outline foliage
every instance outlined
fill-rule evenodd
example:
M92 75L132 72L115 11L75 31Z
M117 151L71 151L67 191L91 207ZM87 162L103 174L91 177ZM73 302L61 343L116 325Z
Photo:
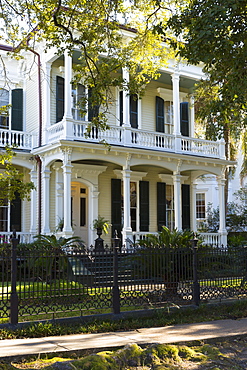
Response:
M36 246L40 249L41 253L39 253L30 258L28 262L28 268L36 270L38 274L45 270L47 271L46 278L49 281L57 276L66 277L68 272L68 263L69 263L67 254L73 247L73 250L84 247L83 243L80 237L73 237L67 238L61 237L57 239L55 235L43 235L41 234L34 237L36 240Z
M228 231L245 231L247 227L247 211L246 207L247 197L247 187L242 187L238 191L234 193L235 198L234 201L227 203L226 218L226 227ZM204 228L204 231L213 232L217 232L219 227L219 207L214 209L209 202L207 210L207 222Z
M163 36L154 31L157 24L166 20L171 13L172 3L162 0L142 0L126 2L122 0L78 0L42 0L35 2L28 0L3 0L1 8L1 17L3 21L6 41L12 43L18 58L20 49L35 49L37 42L43 42L45 52L54 46L60 56L66 49L70 56L76 48L81 54L77 63L74 67L74 84L81 83L91 89L91 96L83 98L80 106L82 114L85 114L85 104L87 103L96 110L100 105L101 113L92 119L92 125L106 129L107 125L105 113L115 99L112 94L111 87L116 87L142 96L145 86L152 79L156 79L159 75L158 71L161 65L165 65L172 53L165 46ZM128 69L130 73L130 80L121 76L120 69ZM126 34L128 29L131 34Z
M93 220L93 228L96 229L102 229L105 234L108 234L108 230L110 226L109 220L107 220L102 216L99 215L98 218Z
M247 30L246 15L246 4L245 0L227 0L221 3L210 0L190 0L181 7L176 14L169 20L169 26L182 41L175 42L175 47L179 48L179 52L181 56L186 58L190 63L195 64L203 62L207 79L200 82L197 99L199 103L200 113L200 117L207 120L207 131L210 136L226 137L229 132L232 137L240 135L242 129L246 127L246 105L247 91L246 66L246 34Z
M54 249L66 251L66 249L72 246L76 246L78 247L82 241L80 237L75 236L68 238L66 238L62 237L58 238L54 235L43 235L41 234L34 237L37 241L37 245L42 245L43 247L47 247L54 250Z
M32 182L23 182L23 175L12 163L13 157L17 154L13 150L13 148L6 146L3 152L0 152L0 163L3 167L3 171L0 172L0 190L1 188L0 197L0 205L5 205L7 200L11 202L16 198L17 194L22 200L26 199L30 200L30 191L36 188Z
M139 241L140 246L148 248L166 247L173 248L180 248L187 247L191 246L191 241L194 237L194 233L193 232L188 230L182 231L183 230L180 231L176 229L172 230L168 229L166 226L162 226L162 230L158 233L158 235L151 234L147 234L145 239Z
M204 127L206 138L211 139L225 139L225 150L226 160L236 160L236 153L241 147L243 155L241 177L245 176L247 172L247 149L246 140L247 106L246 51L247 46L246 41L247 27L246 0L229 0L218 2L211 0L186 0L168 22L168 29L164 23L162 32L173 31L177 38L176 42L172 39L171 43L180 56L187 59L189 63L196 64L203 63L203 69L206 75L197 85L194 93L197 121ZM225 202L227 202L228 191L228 178L232 170L225 168L226 181Z

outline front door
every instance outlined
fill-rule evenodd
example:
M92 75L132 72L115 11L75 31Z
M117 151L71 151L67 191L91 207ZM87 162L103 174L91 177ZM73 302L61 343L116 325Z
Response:
M71 186L72 186L71 190L72 198L71 210L72 214L72 226L75 236L79 236L87 246L88 244L88 187L82 183L77 182L73 182Z

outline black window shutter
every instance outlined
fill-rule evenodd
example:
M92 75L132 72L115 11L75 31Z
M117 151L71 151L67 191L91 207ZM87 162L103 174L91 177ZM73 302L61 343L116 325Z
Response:
M120 91L119 94L119 110L120 126L124 125L123 124L123 91Z
M131 94L130 97L130 124L132 128L138 128L138 98L137 94Z
M189 136L189 106L188 102L184 102L180 103L180 123L181 135L184 136Z
M56 122L60 122L63 118L64 114L64 78L59 76L57 76L56 79Z
M147 181L140 181L139 183L140 199L140 203L139 207L140 213L140 231L149 231L149 182Z
M164 101L161 97L157 96L156 97L156 131L164 133Z
M15 89L13 90L12 91L12 98L11 117L11 129L14 130L19 131L23 131L23 89Z
M162 226L166 226L166 183L158 182L157 185L157 223L158 231L160 231L162 230Z
M98 116L99 112L99 106L93 104L92 98L93 100L92 92L92 88L89 88L88 91L88 121L92 121L93 118Z
M122 225L121 226L122 214L122 209L121 188L121 180L119 179L112 179L111 182L111 215L112 233L112 237L114 237L115 230L117 230L118 236L120 239L121 237Z
M10 209L10 223L11 231L15 230L17 231L21 231L21 200L19 196L17 195L15 199L12 201Z
M185 230L190 230L190 185L184 184L182 184L182 229Z

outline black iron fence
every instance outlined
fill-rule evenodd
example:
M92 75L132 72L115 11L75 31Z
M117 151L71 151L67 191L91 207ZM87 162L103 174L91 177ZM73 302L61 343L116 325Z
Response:
M9 320L13 325L19 321L26 321L88 315L112 312L116 314L125 310L161 307L176 305L197 304L217 299L238 298L245 298L247 293L247 248L222 249L202 246L198 250L195 244L182 249L162 247L150 248L137 248L127 251L118 249L119 239L115 239L111 248L101 251L89 251L76 246L65 249L47 247L18 245L17 239L13 238L12 245L0 246L0 266L2 281L0 288L0 318L2 323Z

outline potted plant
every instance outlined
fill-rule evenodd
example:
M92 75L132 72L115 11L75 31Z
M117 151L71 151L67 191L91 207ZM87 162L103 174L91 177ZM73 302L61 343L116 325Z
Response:
M102 234L102 230L105 234L108 234L110 224L108 220L107 220L103 217L102 216L98 216L98 218L93 220L93 228L97 230L97 234L100 235Z

